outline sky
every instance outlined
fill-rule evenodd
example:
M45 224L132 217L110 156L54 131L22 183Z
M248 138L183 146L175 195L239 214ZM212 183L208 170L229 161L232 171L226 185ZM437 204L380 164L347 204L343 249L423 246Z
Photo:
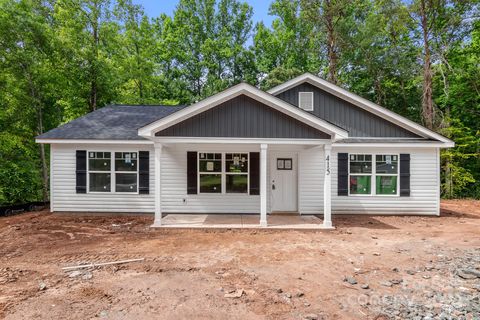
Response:
M156 17L160 15L160 13L165 13L171 16L176 6L177 6L178 0L133 0L132 3L142 5L144 9L146 14L151 17ZM274 17L268 15L268 9L271 1L263 0L246 0L250 5L253 9L253 20L255 25L256 22L263 21L269 27Z

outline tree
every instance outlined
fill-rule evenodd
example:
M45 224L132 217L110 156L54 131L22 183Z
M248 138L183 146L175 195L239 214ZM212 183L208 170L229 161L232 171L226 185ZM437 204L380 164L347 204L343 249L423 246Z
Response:
M1 129L3 142L2 155L9 158L4 163L3 178L9 179L9 173L19 176L32 176L25 172L31 165L18 167L19 163L16 156L22 152L30 157L34 154L27 151L34 146L33 136L42 134L45 130L47 115L53 115L52 104L53 87L57 84L58 79L55 71L54 64L51 58L55 43L51 26L51 7L48 2L44 4L36 1L25 0L18 2L4 1L0 2L0 40L0 62L2 71L1 84L5 93L1 98L7 107L6 117ZM40 172L42 184L42 197L44 201L48 201L48 171L47 154L44 144L37 146L39 153L32 160L40 159ZM17 194L4 197L10 202L19 199ZM16 152L12 149L11 141L16 141L20 151ZM21 172L14 174L11 169L17 168ZM11 142L6 139L6 134L10 134ZM32 197L32 192L26 191L27 196ZM22 136L31 138L23 140Z

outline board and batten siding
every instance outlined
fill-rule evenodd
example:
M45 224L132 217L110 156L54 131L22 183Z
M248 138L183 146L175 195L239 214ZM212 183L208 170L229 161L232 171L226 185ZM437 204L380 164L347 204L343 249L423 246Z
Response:
M97 144L83 145L51 144L51 210L56 211L103 212L154 212L154 194L155 190L154 181L154 162L153 145L101 145ZM107 193L76 193L76 150L99 151L108 151L112 152L119 151L127 152L142 151L150 151L149 167L150 173L149 190L149 194Z
M299 105L299 92L312 92L314 97L313 100L314 106L313 111L307 111L347 131L350 137L394 137L417 138L420 137L411 132L370 112L366 111L309 83L303 83L278 94L277 97L298 107Z

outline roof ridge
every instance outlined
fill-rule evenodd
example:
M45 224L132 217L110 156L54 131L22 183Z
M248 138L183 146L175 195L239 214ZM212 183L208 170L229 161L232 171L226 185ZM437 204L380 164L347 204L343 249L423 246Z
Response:
M105 106L106 107L182 107L186 105L184 104L170 105L154 104L110 104Z

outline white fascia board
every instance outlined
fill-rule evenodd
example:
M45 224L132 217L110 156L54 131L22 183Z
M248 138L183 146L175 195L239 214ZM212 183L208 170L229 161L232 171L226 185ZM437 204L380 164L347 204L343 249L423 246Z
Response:
M153 142L149 140L105 140L83 139L35 139L35 143L48 144L153 144Z
M303 82L307 82L363 109L394 123L408 130L428 138L432 138L448 144L453 143L453 141L422 126L410 120L372 102L344 89L323 79L309 73L306 73L297 77L275 87L267 91L269 94L275 95L291 88Z
M251 138L228 138L206 137L161 137L154 137L153 140L155 143L164 144L177 144L181 143L188 144L268 144L304 145L318 145L331 144L332 141L329 139L285 139Z
M300 109L276 97L245 83L241 83L219 93L154 122L138 130L139 136L145 137L151 139L158 132L198 114L206 111L224 102L243 94L248 96L296 119L313 127L319 130L327 133L340 139L348 137L348 132Z
M442 142L432 143L427 142L423 143L410 143L404 142L406 143L333 143L332 147L350 147L373 148L377 147L404 148L450 148L455 146L455 142L446 143Z

